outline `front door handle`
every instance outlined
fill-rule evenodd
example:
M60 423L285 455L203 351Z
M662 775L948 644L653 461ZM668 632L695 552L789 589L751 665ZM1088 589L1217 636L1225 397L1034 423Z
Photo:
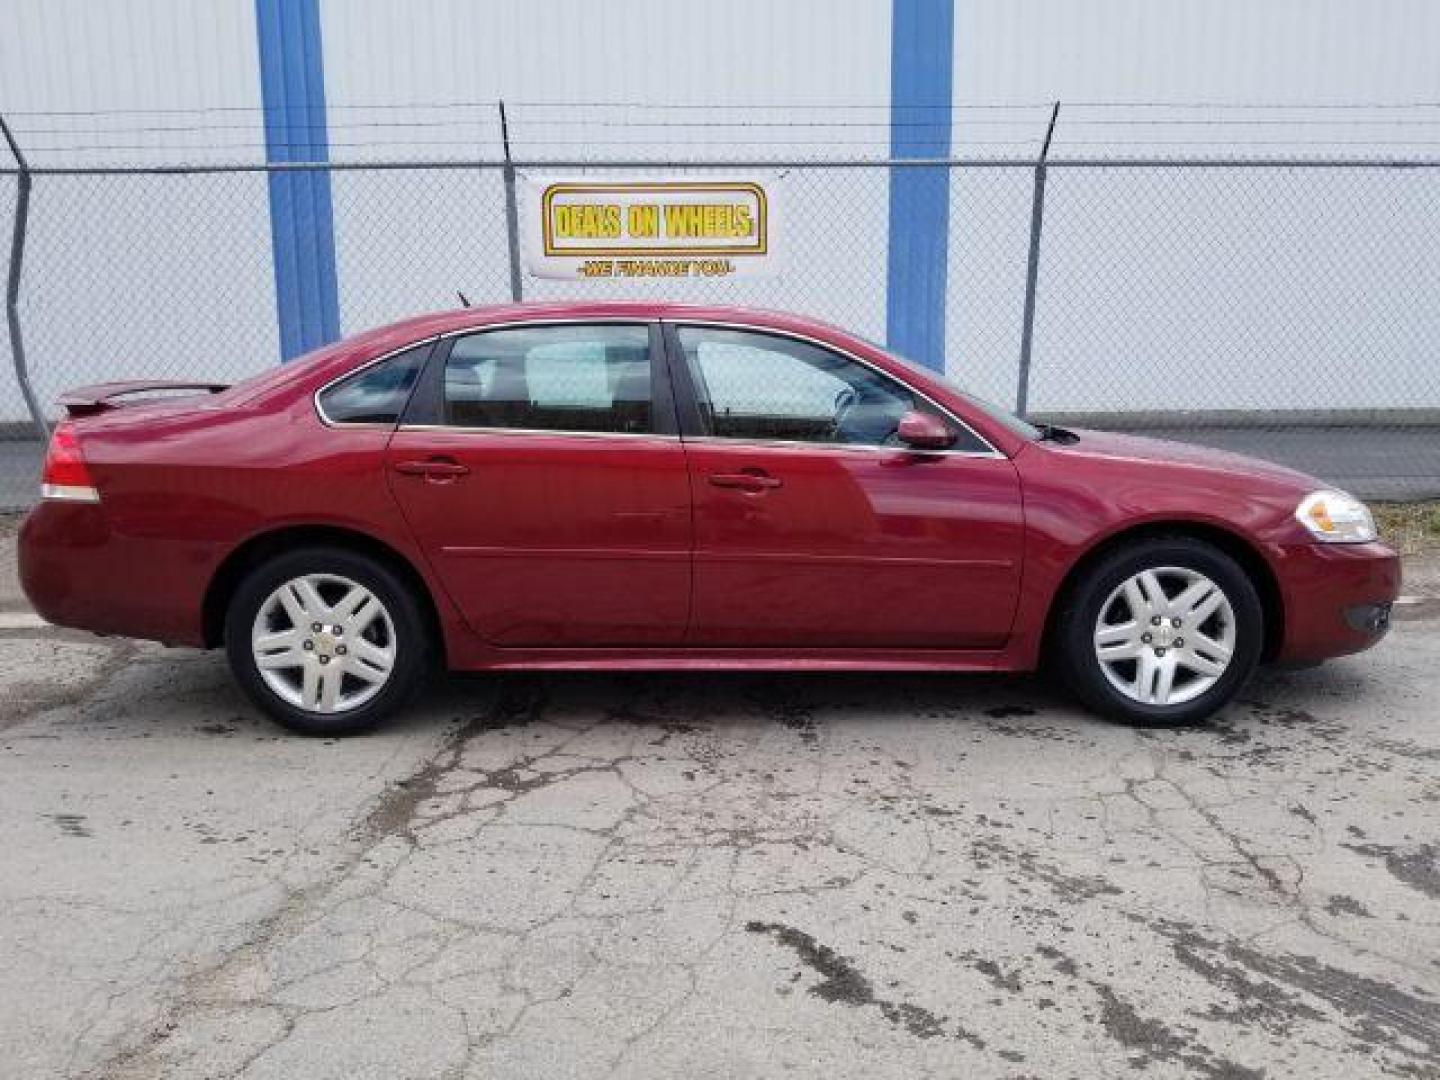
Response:
M754 493L758 493L781 487L781 480L759 471L746 471L737 473L709 474L708 481L713 486L734 489Z
M395 471L404 475L420 476L432 481L443 482L460 478L469 474L470 469L452 458L444 457L435 457L425 460L414 460L397 462L394 466Z

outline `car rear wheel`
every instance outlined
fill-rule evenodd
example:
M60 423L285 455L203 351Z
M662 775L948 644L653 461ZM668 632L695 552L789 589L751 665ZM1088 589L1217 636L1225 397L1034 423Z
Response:
M381 562L345 549L313 548L287 553L259 566L240 584L227 611L225 634L227 654L236 679L255 703L289 729L312 735L345 735L373 728L413 696L422 683L428 662L427 633L419 608L404 583Z
M1180 725L1204 720L1230 701L1253 672L1263 647L1263 610L1252 581L1232 558L1214 546L1188 537L1146 539L1123 547L1102 558L1071 591L1059 617L1054 645L1060 674L1078 698L1099 713L1128 722L1147 725Z

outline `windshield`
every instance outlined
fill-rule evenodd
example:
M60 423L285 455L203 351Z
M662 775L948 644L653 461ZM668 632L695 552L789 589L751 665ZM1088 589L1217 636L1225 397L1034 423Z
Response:
M946 375L909 359L878 343L863 339L901 365L917 373L936 378L945 383L973 407L1020 437L1030 440L1040 439L1042 433L1040 429L1001 407L969 392Z

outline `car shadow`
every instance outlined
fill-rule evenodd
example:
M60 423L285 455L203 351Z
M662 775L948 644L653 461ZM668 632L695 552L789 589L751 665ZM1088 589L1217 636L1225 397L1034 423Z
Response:
M1006 734L1046 738L1091 736L1130 729L1087 712L1044 676L940 673L807 672L552 672L455 673L436 677L419 699L373 733L414 735L460 727L512 726L541 720L572 725L612 722L651 725L660 733L679 724L720 728L766 722L812 735L830 724L959 724ZM137 662L120 695L102 694L97 712L106 728L118 730L137 719L173 732L182 726L211 737L293 738L262 715L233 684L222 655L185 651L153 654ZM1313 725L1316 712L1332 716L1363 708L1373 688L1365 664L1340 660L1308 671L1262 669L1230 707L1206 723L1183 729L1132 729L1151 737L1161 735L1232 742L1261 727Z
M1116 735L1193 748L1208 744L1219 750L1284 730L1328 738L1345 725L1345 715L1364 708L1374 688L1367 665L1341 659L1313 669L1260 669L1234 703L1209 720L1182 727L1135 727L1098 716L1084 709L1048 676L1032 674L820 672L567 672L452 674L436 680L415 710L475 719L478 708L494 708L493 726L511 726L542 720L571 724L604 721L652 725L660 733L677 724L721 728L768 722L813 736L829 725L885 724L960 725L979 731L1040 740L1112 744Z

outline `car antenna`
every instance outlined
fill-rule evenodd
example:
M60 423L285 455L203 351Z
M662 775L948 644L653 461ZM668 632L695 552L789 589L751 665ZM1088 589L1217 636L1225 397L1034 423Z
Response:
M468 308L472 306L468 299L462 291L457 290L456 294L463 307Z

